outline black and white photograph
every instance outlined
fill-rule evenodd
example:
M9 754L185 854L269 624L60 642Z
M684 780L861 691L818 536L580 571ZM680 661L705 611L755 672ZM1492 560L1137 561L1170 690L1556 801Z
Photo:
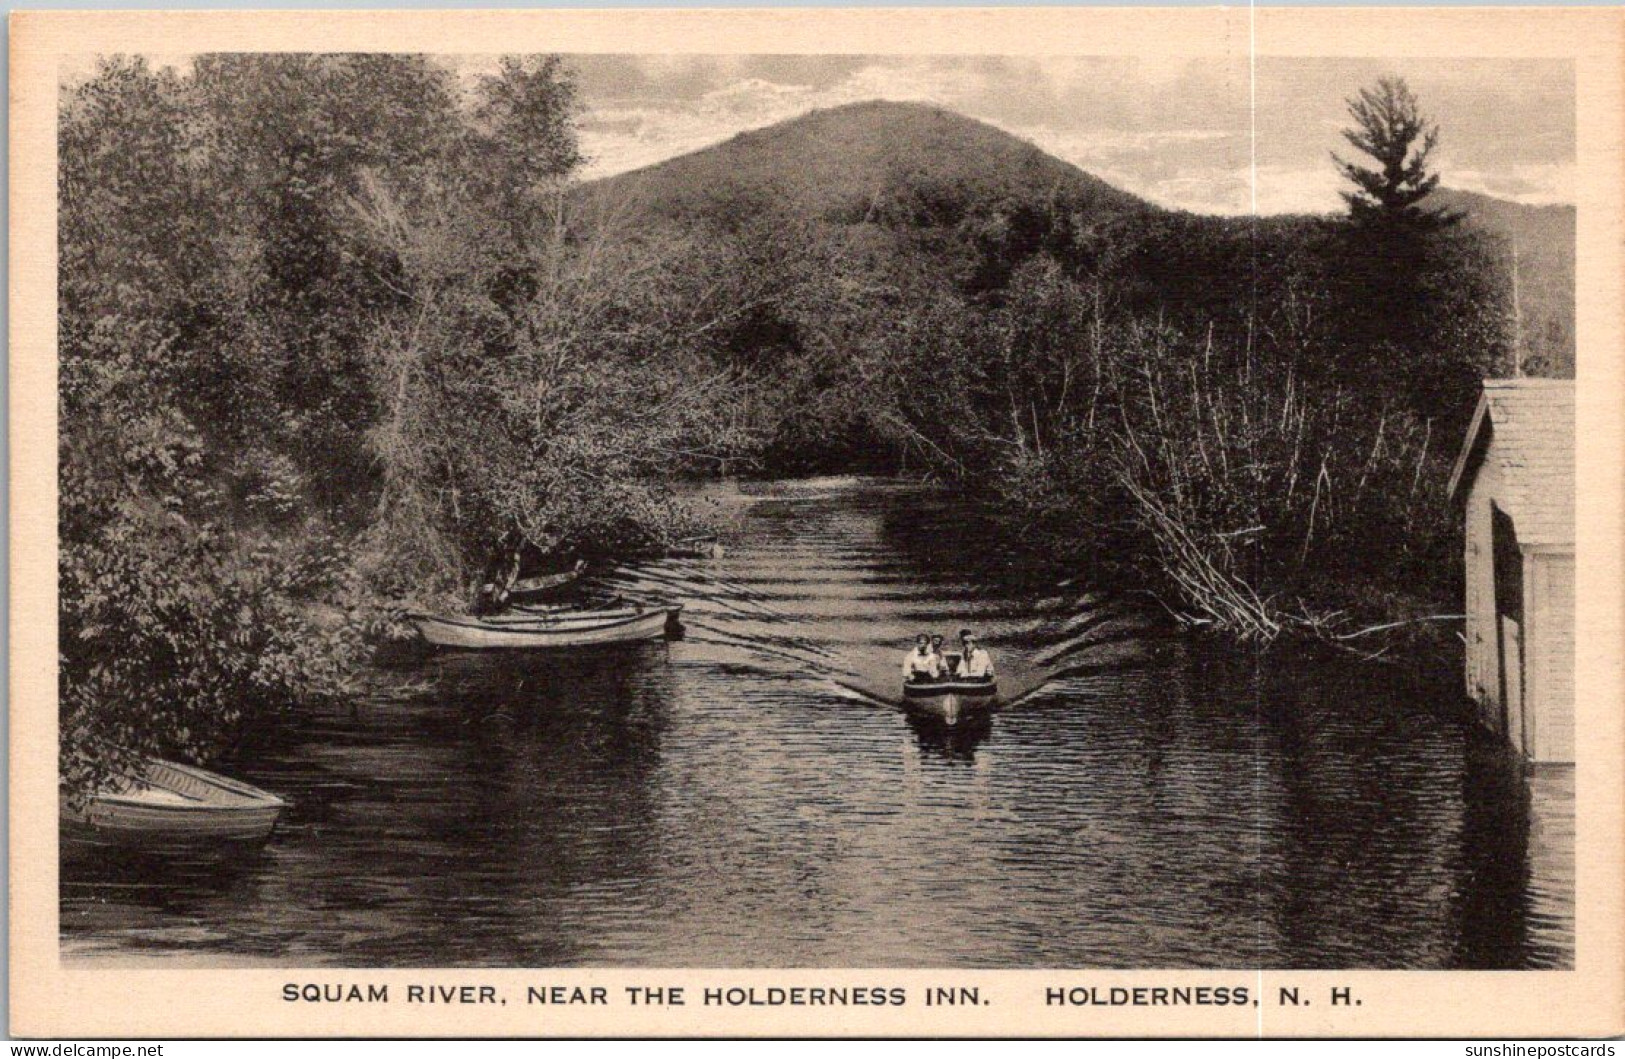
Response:
M1566 61L1268 61L1257 70L1256 141L1243 68L1197 60L601 55L108 54L63 71L59 114L61 939L65 959L109 963L566 966L1564 968L1573 955L1574 74Z
M1063 971L1062 1007L1119 1005L1083 972L1575 971L1588 944L1576 921L1586 653L1577 597L1577 408L1587 403L1579 287L1582 83L1573 57L1361 56L1094 51L1061 54L515 49L493 34L489 50L198 49L85 49L55 63L55 714L54 933L62 972L303 970L274 996L284 1014L370 998L351 970L470 969L467 1004L547 1004L478 969L871 970L814 987L830 1008L1000 1004L985 988L920 989L887 971ZM1246 974L1187 1004L1288 1004Z

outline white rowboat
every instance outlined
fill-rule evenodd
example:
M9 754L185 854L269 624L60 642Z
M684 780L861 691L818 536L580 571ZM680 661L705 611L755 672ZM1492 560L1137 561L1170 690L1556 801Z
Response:
M243 841L262 840L269 835L286 804L282 798L248 784L200 768L148 758L143 775L120 778L93 796L86 805L76 806L64 792L60 802L62 820L73 837L105 841L177 840L200 839Z
M522 619L496 620L468 617L446 617L418 614L408 618L426 642L441 647L480 649L496 648L523 649L572 647L646 640L666 636L668 624L675 622L681 607L675 605L654 609L606 612L585 612L565 618L537 615Z

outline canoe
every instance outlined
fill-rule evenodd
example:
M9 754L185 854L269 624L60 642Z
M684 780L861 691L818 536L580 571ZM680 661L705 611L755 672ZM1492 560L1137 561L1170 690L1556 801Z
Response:
M969 713L988 710L997 704L998 689L996 682L967 680L961 681L952 680L917 684L904 683L903 700L907 707L940 717L951 722Z
M493 620L486 618L440 616L421 614L408 615L408 619L427 643L441 647L476 649L527 649L572 647L637 641L662 637L677 620L681 605L669 605L660 608L614 612L588 612L566 618L536 615L523 620Z
M258 841L268 837L287 803L279 797L254 786L195 767L149 758L142 775L120 778L93 796L87 805L75 807L65 793L60 800L62 821L71 838L118 842L194 840Z

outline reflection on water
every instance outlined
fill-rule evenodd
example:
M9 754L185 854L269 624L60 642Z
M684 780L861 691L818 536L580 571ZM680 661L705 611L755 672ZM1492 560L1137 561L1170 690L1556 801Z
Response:
M62 943L69 958L394 965L1529 967L1572 965L1573 770L1521 771L1510 757L1457 721L1450 688L1429 691L1387 668L1200 649L1159 632L1147 615L1076 585L1033 584L987 547L944 495L886 483L840 480L761 485L720 494L743 509L741 530L722 560L665 562L619 572L616 584L685 598L685 640L558 654L446 654L375 674L371 694L324 714L230 770L293 801L283 826L264 848L230 856L164 851L74 858L63 863ZM902 652L920 629L952 634L969 624L995 651L1006 708L949 723L893 708Z

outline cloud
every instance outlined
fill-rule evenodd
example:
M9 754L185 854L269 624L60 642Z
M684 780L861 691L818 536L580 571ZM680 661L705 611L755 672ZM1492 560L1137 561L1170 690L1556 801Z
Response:
M819 106L814 91L807 86L777 84L759 79L733 81L703 94L688 106L653 105L592 108L584 118L581 131L583 149L590 161L584 175L590 178L624 172L717 143L747 129L766 127Z
M1251 204L1249 173L1246 169L1223 170L1211 169L1202 171L1190 171L1179 175L1150 180L1138 187L1130 187L1133 174L1116 174L1104 178L1130 189L1153 203L1172 209L1181 209L1204 214L1235 215L1250 213Z
M1575 200L1575 168L1572 163L1532 164L1514 164L1505 170L1446 169L1445 182L1452 187L1481 193L1529 205L1572 204Z
M1329 162L1323 165L1293 167L1289 166L1259 166L1256 176L1258 211L1263 214L1298 213L1327 213L1337 211L1345 206L1339 193L1344 184Z
M634 104L629 100L596 107L590 98L582 127L583 149L591 160L585 176L592 177L611 175L715 144L743 131L765 127L813 110L873 99L943 102L950 105L977 88L977 80L934 65L915 70L879 64L863 66L825 86L777 82L761 77L731 78L685 102L650 96Z

